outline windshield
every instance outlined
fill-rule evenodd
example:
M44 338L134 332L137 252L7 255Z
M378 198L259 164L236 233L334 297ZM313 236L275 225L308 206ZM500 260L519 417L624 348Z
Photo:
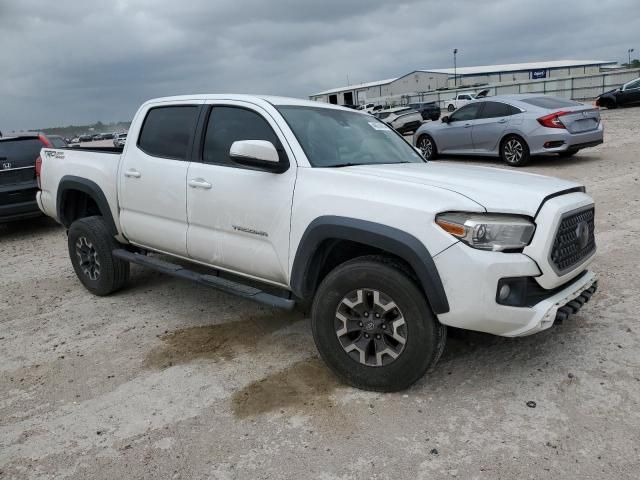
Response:
M303 149L313 167L332 167L354 165L407 163L421 163L425 161L410 144L394 131L374 117L366 114L327 108L299 106L279 106L278 109L289 125Z

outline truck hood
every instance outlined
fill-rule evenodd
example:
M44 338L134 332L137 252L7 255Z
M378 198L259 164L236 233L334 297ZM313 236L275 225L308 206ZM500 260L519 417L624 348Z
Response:
M354 166L343 168L353 174L371 176L441 188L463 195L485 208L487 212L520 214L534 217L545 197L567 190L582 186L578 184L552 177L497 168L463 165L456 165L431 162L422 164L415 163Z

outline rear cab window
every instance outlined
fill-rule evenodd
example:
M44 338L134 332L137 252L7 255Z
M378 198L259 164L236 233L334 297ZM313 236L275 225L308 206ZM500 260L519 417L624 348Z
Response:
M180 160L186 160L189 149L193 138L199 110L199 106L193 105L173 105L175 106L157 107L151 108L147 114L142 127L138 141L138 147L147 154L158 157Z

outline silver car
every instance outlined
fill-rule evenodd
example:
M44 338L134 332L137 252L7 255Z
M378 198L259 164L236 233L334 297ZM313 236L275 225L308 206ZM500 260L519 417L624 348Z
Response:
M580 150L603 143L603 128L598 110L571 100L538 94L520 94L490 97L476 100L460 108L447 117L443 117L440 122L429 122L422 125L414 134L413 141L427 159L433 159L439 154L456 154L486 156L499 156L508 164L514 166L524 166L533 155L557 154L562 157L570 157Z

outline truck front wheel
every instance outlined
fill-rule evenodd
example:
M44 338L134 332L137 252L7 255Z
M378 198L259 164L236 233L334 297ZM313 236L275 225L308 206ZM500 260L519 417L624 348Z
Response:
M112 251L120 246L111 233L102 216L92 216L77 220L71 224L68 234L68 249L72 265L78 278L88 291L96 295L105 296L121 288L129 278L129 263L113 256Z
M419 379L436 363L444 348L446 337L446 327L438 322L431 310L422 291L405 271L403 265L393 260L378 256L356 258L338 266L325 277L316 293L312 308L312 327L315 342L321 356L333 372L346 383L361 389L385 392L397 391L407 388Z

